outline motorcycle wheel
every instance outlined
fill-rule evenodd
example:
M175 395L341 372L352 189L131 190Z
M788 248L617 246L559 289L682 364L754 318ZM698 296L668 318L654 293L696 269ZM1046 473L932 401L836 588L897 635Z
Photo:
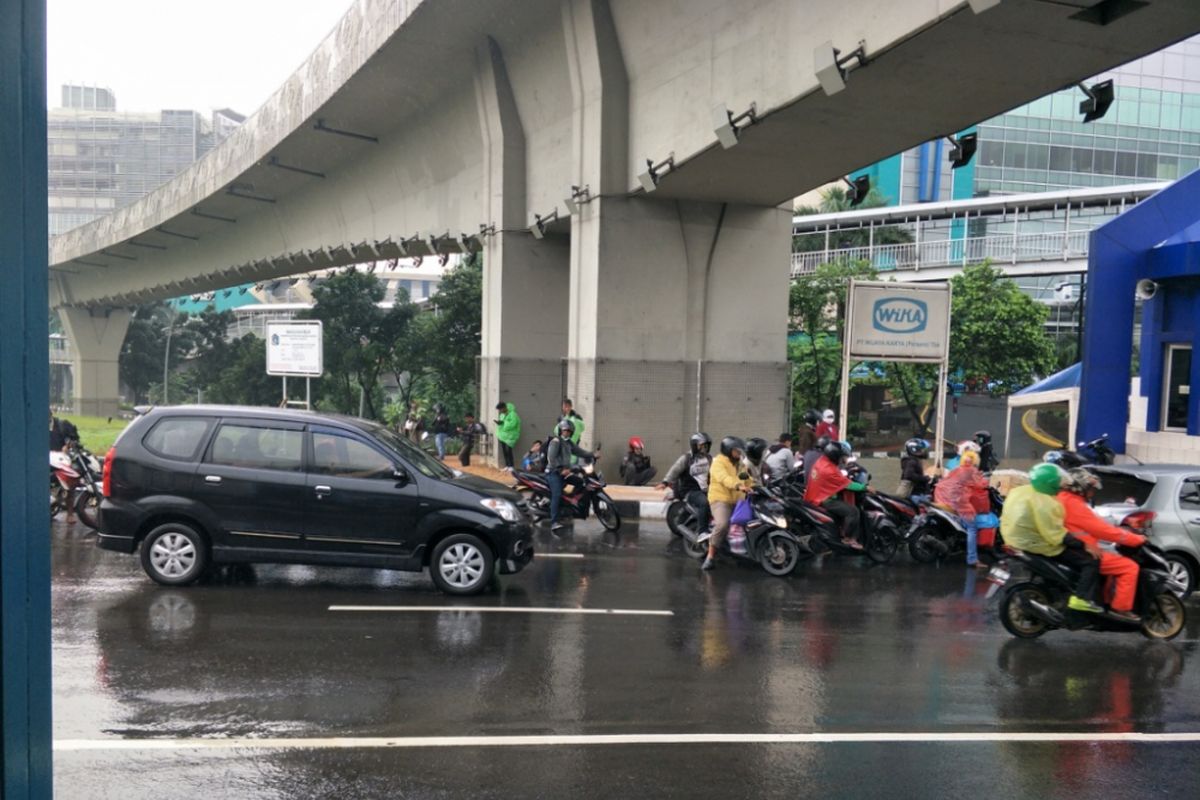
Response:
M1186 621L1186 611L1182 600L1171 592L1163 592L1153 598L1153 610L1150 616L1143 621L1141 629L1143 635L1150 639L1167 640L1175 638L1184 628Z
M100 499L97 495L87 492L81 492L76 499L75 511L80 521L87 527L93 530L98 530L98 510Z
M800 548L796 541L789 536L779 533L771 533L760 554L760 564L768 574L781 577L790 574L796 567L800 558Z
M605 529L611 531L616 531L621 526L621 520L618 512L612 501L606 498L597 496L594 502L594 508L597 518Z
M707 542L698 542L699 536L690 537L685 535L682 537L686 552L694 558L702 560L707 557Z
M872 533L865 549L867 556L876 563L882 564L889 563L894 557L898 549L899 541L893 530L875 529Z
M910 556L916 561L920 563L932 563L938 559L937 551L923 542L927 535L923 529L914 533L912 538L908 546Z
M682 536L683 519L687 516L687 511L684 501L675 500L668 507L666 515L666 522L673 535L678 536Z
M1037 638L1051 628L1046 621L1026 613L1021 607L1021 599L1037 601L1045 605L1052 605L1042 588L1031 582L1023 582L1014 586L1006 592L1000 603L999 611L1000 619L1005 629L1013 636L1025 639Z

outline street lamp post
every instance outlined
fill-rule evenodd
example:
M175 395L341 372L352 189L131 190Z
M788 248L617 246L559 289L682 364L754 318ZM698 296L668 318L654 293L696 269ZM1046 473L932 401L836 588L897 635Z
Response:
M164 351L163 382L163 392L162 405L169 405L169 391L168 387L169 377L169 360L171 341L173 330L173 326L177 315L172 307L172 315L166 330L166 343Z

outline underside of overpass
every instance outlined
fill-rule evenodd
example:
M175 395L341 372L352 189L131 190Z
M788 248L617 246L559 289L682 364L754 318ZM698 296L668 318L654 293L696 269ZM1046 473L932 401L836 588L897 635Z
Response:
M592 438L614 445L633 433L648 436L655 461L682 451L690 430L771 432L785 423L787 288L791 197L858 168L1179 40L1200 30L1200 2L1157 0L1119 16L1115 0L1004 0L979 13L960 0L692 0L686 4L664 0L360 0L292 78L242 128L201 161L144 200L53 240L52 299L74 330L102 317L103 343L78 356L101 364L116 363L122 306L375 258L482 249L485 263L482 407L512 400L527 420L525 440L548 433L564 389L587 417ZM844 91L826 96L815 74L815 54L827 41L847 54L863 43L866 64L851 62ZM721 103L737 115L754 104L758 118L729 150L717 143L712 112ZM637 174L670 158L651 193L640 187ZM566 213L572 185L587 188L578 214ZM537 215L549 219L542 239L528 231Z

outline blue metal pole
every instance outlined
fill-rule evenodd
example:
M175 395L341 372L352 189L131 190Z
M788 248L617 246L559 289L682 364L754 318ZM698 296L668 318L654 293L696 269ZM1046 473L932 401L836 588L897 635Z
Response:
M0 755L0 795L7 800L50 798L52 790L51 749L50 565L47 487L48 361L46 97L46 0L0 0L0 123L0 288L0 319L5 320L5 334L0 340L0 714L4 720Z

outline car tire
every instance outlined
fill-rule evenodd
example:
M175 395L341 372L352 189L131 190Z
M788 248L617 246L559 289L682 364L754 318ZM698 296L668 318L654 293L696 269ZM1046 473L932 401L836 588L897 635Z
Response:
M208 564L208 546L204 538L195 527L183 522L169 522L154 528L144 538L141 545L141 559L142 567L149 577L159 584L173 586L183 586L193 583L204 574Z
M1173 577L1186 578L1186 588L1181 595L1181 599L1186 599L1190 597L1196 588L1196 571L1191 562L1187 557L1177 553L1167 553L1165 557L1170 566Z
M455 595L472 595L482 593L491 582L494 571L494 558L491 548L478 537L471 534L454 534L440 541L431 554L429 569L434 584L444 593Z

